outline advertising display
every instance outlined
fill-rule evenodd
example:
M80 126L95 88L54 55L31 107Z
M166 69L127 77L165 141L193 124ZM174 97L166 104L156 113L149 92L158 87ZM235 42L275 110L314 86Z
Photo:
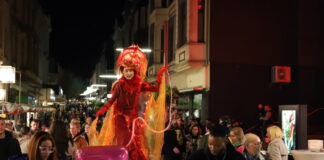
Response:
M293 150L298 149L307 149L307 105L279 105L279 114L280 122L283 133L283 139L288 149L289 153Z
M282 110L282 124L281 122L283 133L283 138L286 145L289 151L296 149L296 131L295 127L296 121L296 110Z

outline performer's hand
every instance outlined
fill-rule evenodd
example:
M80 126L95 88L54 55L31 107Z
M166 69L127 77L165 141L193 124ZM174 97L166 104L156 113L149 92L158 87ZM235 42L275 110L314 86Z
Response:
M157 77L157 81L158 81L162 78L162 74L169 68L169 65L167 65L163 67L158 70Z
M161 67L158 71L158 75L162 75L169 67L171 65L167 65L163 67Z
M101 109L96 112L96 117L100 117L99 116L104 114L106 112L107 108L108 107L103 106Z

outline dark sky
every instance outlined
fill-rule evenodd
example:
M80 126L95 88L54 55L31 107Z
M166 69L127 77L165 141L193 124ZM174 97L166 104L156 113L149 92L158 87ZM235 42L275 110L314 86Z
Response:
M70 97L72 97L78 94L85 89L88 81L92 74L96 64L99 60L104 48L104 44L106 44L106 54L113 54L113 43L112 36L115 19L120 16L124 5L124 0L119 0L87 1L80 1L60 0L40 0L41 3L46 13L50 16L51 20L50 47L50 53L51 57L56 59L63 68L65 73L61 80L61 84L66 94ZM111 65L114 60L108 60Z

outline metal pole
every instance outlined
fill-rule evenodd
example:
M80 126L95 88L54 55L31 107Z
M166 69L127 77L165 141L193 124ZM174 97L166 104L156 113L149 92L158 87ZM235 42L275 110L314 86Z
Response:
M21 80L22 74L21 76L21 71L17 72L19 73L19 104L21 104Z
M15 72L19 73L19 92L18 99L19 97L18 102L20 105L21 103L21 78L22 76L21 71L17 71ZM15 115L14 118L16 122L19 122L21 118L21 114L17 115Z

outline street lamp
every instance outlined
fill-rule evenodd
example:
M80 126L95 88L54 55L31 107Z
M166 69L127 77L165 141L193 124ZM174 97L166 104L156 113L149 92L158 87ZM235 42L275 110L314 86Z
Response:
M107 87L107 85L105 84L92 84L91 87Z
M111 74L109 75L99 75L100 78L113 79L118 79L122 76L118 75Z
M83 96L86 96L97 91L99 87L107 87L107 85L105 84L93 84L89 87L87 87L87 88L84 92L79 95Z
M116 51L121 52L123 51L123 48L116 48Z
M92 87L87 87L87 89L81 94L79 95L83 96L86 96L92 93L97 91L99 89L95 89Z

